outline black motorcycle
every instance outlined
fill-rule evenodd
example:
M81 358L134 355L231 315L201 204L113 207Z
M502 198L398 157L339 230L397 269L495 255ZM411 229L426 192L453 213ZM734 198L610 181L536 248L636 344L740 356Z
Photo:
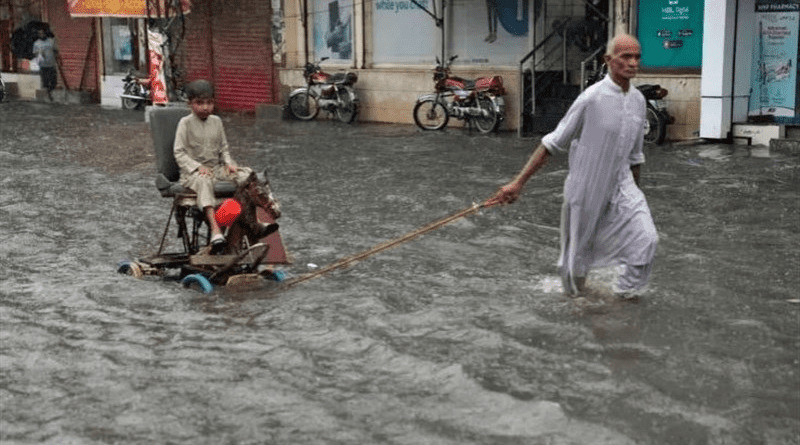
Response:
M120 96L123 108L131 110L143 108L146 105L151 104L150 89L150 78L143 75L136 75L133 70L130 70L123 80L124 84L123 94Z
M644 84L636 86L642 93L647 101L647 115L644 138L645 142L653 143L659 145L665 141L667 130L666 125L674 123L674 117L670 116L662 99L668 94L668 91L657 84Z

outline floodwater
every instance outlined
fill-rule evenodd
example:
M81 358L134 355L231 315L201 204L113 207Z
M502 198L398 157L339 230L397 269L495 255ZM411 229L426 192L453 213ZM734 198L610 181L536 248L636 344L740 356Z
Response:
M150 253L157 247L171 204L156 192L149 135L141 113L86 106L11 102L0 108L0 444L390 444L394 445L637 444L796 444L800 435L800 226L798 157L778 154L756 157L740 146L701 144L650 146L642 180L661 239L649 292L637 303L616 303L609 293L615 270L598 270L589 277L590 295L572 300L562 295L556 269L561 192L566 161L557 158L529 182L522 200L511 206L483 211L341 270L279 292L272 286L240 293L220 288L207 296L174 280L134 278L116 273L117 261ZM406 126L344 125L331 121L265 123L248 115L223 115L235 160L256 168L269 167L274 193L282 202L281 234L294 262L280 268L295 277L411 231L485 199L519 170L536 142L507 134L484 137L453 126L445 132L423 133Z

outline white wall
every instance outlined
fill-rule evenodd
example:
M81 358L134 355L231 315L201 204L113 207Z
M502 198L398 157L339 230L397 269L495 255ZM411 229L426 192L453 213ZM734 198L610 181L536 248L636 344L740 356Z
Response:
M100 102L101 106L113 108L122 108L120 96L123 92L124 88L124 83L123 81L124 75L109 75L100 77Z
M3 72L2 75L3 80L6 84L11 83L15 83L17 88L17 99L28 100L32 100L36 98L36 91L41 87L41 81L38 73L11 73Z

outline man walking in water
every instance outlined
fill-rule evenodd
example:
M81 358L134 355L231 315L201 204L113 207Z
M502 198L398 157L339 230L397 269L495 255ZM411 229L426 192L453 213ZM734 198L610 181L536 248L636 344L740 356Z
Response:
M519 174L486 202L487 206L512 203L518 199L525 184L532 175L543 166L551 155L561 152L569 152L569 172L565 182L561 222L561 251L558 263L565 293L572 294L582 291L590 268L623 264L624 269L614 287L615 294L622 298L635 298L648 281L658 240L658 236L645 198L639 187L640 165L644 162L643 141L646 106L644 97L629 81L636 76L641 58L641 46L633 36L622 34L610 40L604 57L610 72L604 79L586 89L574 102L555 130L544 137Z

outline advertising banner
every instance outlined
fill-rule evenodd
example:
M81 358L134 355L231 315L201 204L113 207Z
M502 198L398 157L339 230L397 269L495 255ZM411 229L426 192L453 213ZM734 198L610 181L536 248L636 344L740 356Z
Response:
M155 17L171 15L177 12L174 7L171 7L172 1L168 0L67 0L68 9L71 17L93 17L97 16L116 17ZM188 13L191 7L190 0L181 0L180 5L184 14Z
M798 19L800 19L800 4L793 0L756 0L756 27L754 35L751 93L749 111L749 115L769 115L785 117L796 117L796 107L798 38Z
M112 33L112 42L114 57L115 60L124 61L133 61L132 38L129 27L126 25L111 25Z
M353 54L353 33L352 28L353 6L352 0L315 0L314 29L314 45L315 57L318 61L321 57L327 57L333 61L346 62L352 61Z
M646 68L700 68L702 64L702 53L704 0L639 0L638 17L638 35L642 48L641 67Z
M451 54L460 56L454 63L474 65L507 66L518 66L520 59L531 49L528 35L530 19L529 12L530 1L522 0L454 0L451 2L453 9L453 36L450 50Z

